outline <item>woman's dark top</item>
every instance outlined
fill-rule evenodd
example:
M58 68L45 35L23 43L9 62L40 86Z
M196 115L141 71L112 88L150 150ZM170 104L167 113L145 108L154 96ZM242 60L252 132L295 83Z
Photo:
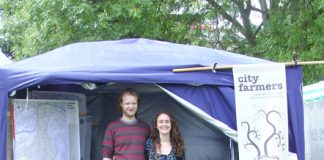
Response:
M175 149L172 149L170 153L167 155L160 154L155 152L154 149L154 145L153 140L149 138L146 142L145 147L145 155L147 160L185 160L185 156L184 155L182 156L177 156L176 153Z

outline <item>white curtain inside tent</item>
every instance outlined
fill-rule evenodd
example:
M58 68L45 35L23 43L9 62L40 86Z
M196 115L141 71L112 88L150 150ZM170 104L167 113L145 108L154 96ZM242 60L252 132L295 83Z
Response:
M307 86L306 85L303 89L304 96L303 94L304 104L304 117L305 137L305 156L306 160L321 160L324 156L324 122L323 124L324 118L324 81L323 81Z

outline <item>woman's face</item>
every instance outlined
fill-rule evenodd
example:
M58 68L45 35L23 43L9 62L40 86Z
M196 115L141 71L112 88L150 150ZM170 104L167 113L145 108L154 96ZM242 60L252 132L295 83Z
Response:
M161 114L157 117L157 129L158 129L160 134L170 134L171 129L172 125L171 127L171 122L170 117L166 114L163 113Z

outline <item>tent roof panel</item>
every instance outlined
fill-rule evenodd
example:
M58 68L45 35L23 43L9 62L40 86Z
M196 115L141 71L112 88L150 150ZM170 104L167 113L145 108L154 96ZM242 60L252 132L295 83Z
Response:
M83 42L71 44L51 51L44 54L23 60L12 65L13 67L34 68L59 69L65 68L94 67L100 66L116 68L133 67L145 67L168 66L183 66L188 65L207 66L211 66L215 63L220 66L223 65L244 64L261 63L269 63L270 61L247 56L214 49L166 42L144 39L127 39L123 40L88 42Z

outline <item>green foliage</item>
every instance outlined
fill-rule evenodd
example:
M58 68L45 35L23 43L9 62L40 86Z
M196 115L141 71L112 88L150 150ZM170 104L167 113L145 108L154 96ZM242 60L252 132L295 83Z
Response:
M189 35L188 31L192 23L199 20L195 15L191 15L187 11L182 14L175 14L182 4L175 1L170 1L162 3L162 1L136 0L128 1L124 0L118 1L84 0L81 1L77 0L1 0L1 5L4 10L4 22L5 20L4 31L6 38L12 43L11 50L14 54L14 58L18 60L36 55L73 42L86 41L111 40L125 38L140 37L164 40L181 43L189 42ZM190 4L189 1L185 4Z
M324 36L323 32L324 24L323 1L319 0L313 1L300 1L298 5L283 4L278 10L272 10L271 17L268 22L268 26L260 33L257 40L258 44L254 49L258 52L262 53L262 57L279 62L287 62L291 61L293 52L296 52L300 61L316 61L324 60ZM324 67L323 65L308 65L303 67L304 81L305 84L309 84L318 81L323 73Z

